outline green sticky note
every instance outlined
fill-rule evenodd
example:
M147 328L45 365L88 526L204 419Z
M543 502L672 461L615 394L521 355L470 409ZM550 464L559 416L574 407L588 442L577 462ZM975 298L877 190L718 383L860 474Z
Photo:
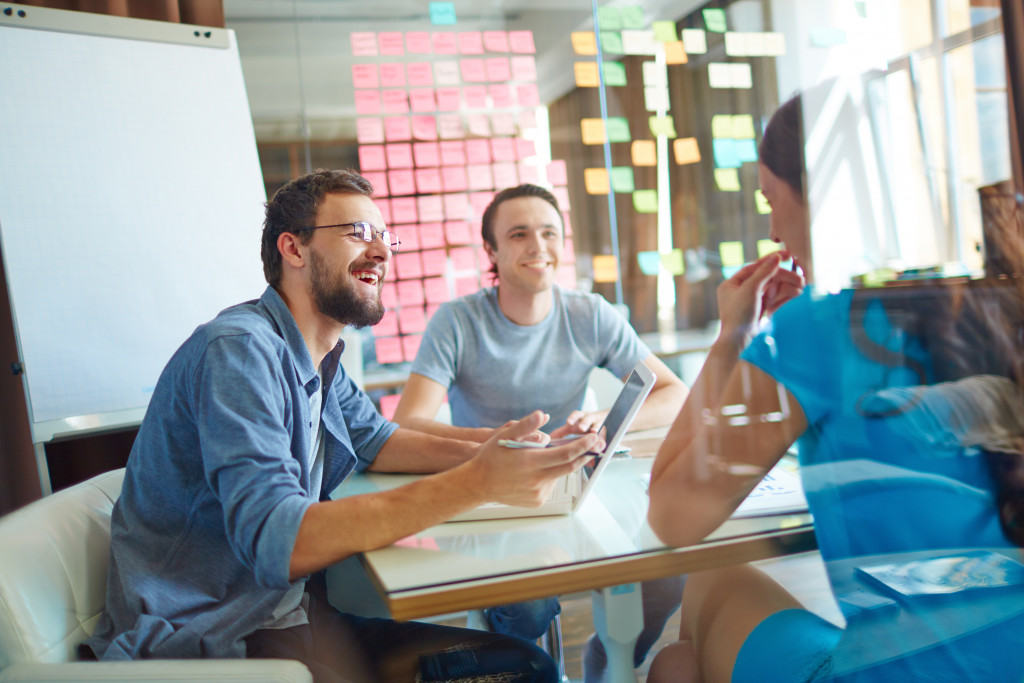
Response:
M642 6L638 5L620 7L622 28L629 30L639 30L645 28L644 11Z
M627 142L631 141L631 137L628 119L624 117L609 117L606 121L606 135L609 142Z
M763 215L771 213L771 208L765 196L759 188L755 192L755 204L758 213Z
M671 116L651 116L649 119L649 125L651 132L654 136L665 136L671 139L676 138L676 132L674 126L674 121Z
M646 275L656 275L660 269L661 255L656 251L643 251L637 253L638 264L642 273Z
M753 139L747 139L743 140L734 140L736 157L742 163L754 162L758 159L756 143Z
M674 21L656 21L651 24L654 34L655 40L659 42L673 42L678 40Z
M733 129L731 115L714 115L712 118L712 138L731 138Z
M768 254L781 250L781 244L775 242L769 239L759 239L757 243L758 259Z
M429 14L431 23L435 25L454 25L456 22L456 16L455 7L453 2L429 2Z
M727 31L726 15L724 10L719 8L703 9L703 16L707 30L712 32L723 33Z
M599 7L597 16L598 22L598 28L602 31L614 31L621 30L623 27L619 8L606 6L604 7Z
M755 138L755 133L753 121L753 117L748 114L746 115L735 115L731 117L731 137L739 140Z
M743 247L742 242L736 241L730 241L719 243L719 253L723 267L727 267L740 266L744 264Z
M651 189L637 190L633 192L633 201L634 209L639 213L656 213L658 208L657 190Z
M738 192L741 188L737 168L716 168L714 171L714 178L717 186L720 191Z
M610 177L612 191L616 193L632 193L635 189L633 168L628 166L623 167L612 167Z
M604 79L604 83L606 87L621 86L627 85L625 66L618 61L606 61L602 63L602 71Z
M601 47L604 53L611 54L624 54L624 49L620 32L614 31L605 31L601 30L600 35Z
M682 249L676 248L669 252L661 255L661 265L674 276L683 275L685 271L684 258L684 253Z

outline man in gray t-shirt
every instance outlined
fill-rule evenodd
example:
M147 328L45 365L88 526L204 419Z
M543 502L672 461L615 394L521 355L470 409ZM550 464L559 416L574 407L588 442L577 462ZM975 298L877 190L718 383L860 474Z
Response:
M624 317L600 296L562 289L553 283L562 258L564 237L562 218L555 197L539 186L523 185L498 193L483 215L482 230L485 249L498 285L444 304L430 320L394 418L401 426L465 440L484 441L494 429L531 410L540 409L551 417L543 429L555 437L598 430L607 411L584 411L583 399L591 371L599 366L624 379L641 359L656 374L656 384L633 424L634 430L668 425L680 410L688 389L640 339ZM680 601L683 580L675 578L643 583L645 624L634 654L636 664L641 663ZM556 598L488 609L486 615L492 630L536 639L560 609ZM601 680L605 656L599 640L591 637L584 660L586 680ZM451 427L433 421L447 393L452 413Z

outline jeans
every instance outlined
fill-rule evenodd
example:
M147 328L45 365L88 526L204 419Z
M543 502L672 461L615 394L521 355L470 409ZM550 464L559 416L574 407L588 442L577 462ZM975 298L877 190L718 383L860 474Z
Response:
M525 640L534 641L541 637L548 629L550 623L561 611L560 603L556 597L546 598L499 606L485 610L485 618L492 632L508 635L516 636Z

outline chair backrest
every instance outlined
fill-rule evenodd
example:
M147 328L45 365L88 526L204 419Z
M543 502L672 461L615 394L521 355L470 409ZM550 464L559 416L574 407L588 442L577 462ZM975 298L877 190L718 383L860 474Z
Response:
M16 662L62 662L76 660L76 646L92 633L105 602L110 540L110 521L113 504L120 492L125 470L121 469L105 473L47 497L0 518L0 670Z

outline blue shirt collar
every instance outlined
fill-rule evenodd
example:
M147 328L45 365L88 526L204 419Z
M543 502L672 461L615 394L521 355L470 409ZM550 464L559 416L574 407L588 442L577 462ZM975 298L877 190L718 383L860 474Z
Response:
M304 339L290 310L278 292L272 286L268 286L258 302L265 311L290 350L295 361L295 367L297 376L309 395L319 388L319 379ZM323 367L323 380L328 386L332 383L338 367L344 343L340 340L329 354Z

